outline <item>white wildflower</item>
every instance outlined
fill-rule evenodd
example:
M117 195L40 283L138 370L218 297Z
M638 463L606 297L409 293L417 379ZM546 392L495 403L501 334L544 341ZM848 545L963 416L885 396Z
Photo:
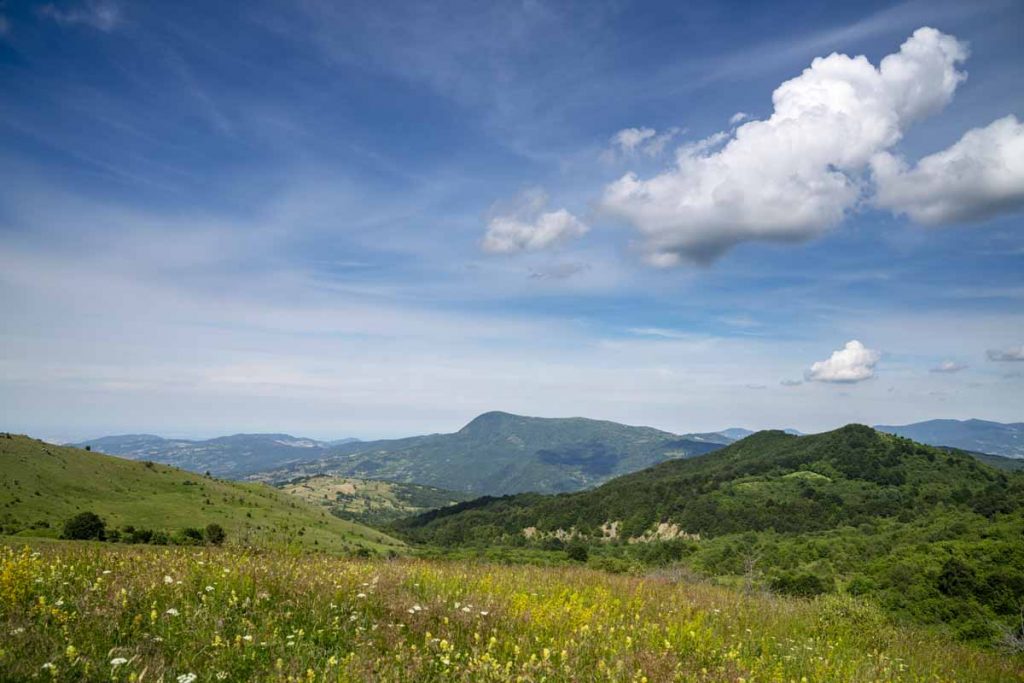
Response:
M117 657L110 660L110 665L115 668L122 665L126 664L128 660L123 657Z
M168 575L166 575L162 578L164 583L169 585L174 583L174 578Z
M197 679L197 675L192 672L180 675L176 679L177 683L194 683Z
M205 591L208 592L212 592L216 589L211 585L208 585L205 587Z
M179 610L173 607L166 610L165 614L176 617L180 614Z

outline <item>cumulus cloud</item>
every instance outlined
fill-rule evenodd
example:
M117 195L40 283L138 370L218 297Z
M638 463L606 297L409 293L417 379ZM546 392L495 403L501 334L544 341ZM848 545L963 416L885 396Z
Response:
M937 366L930 369L931 373L950 374L959 372L969 367L965 364L950 360L944 360Z
M859 340L852 340L847 342L843 348L832 353L829 359L813 363L805 375L808 381L835 383L854 383L869 379L874 376L874 369L881 356L879 352L865 347Z
M624 152L634 152L646 140L650 139L656 135L656 130L649 128L629 128L618 131L611 139L612 144L618 147Z
M966 45L932 28L921 28L876 67L863 56L853 57L836 53L815 60L801 75L780 85L773 94L774 111L767 120L753 120L702 144L679 149L673 168L646 180L631 172L606 187L601 201L604 211L633 225L644 235L644 247L651 264L669 266L684 260L709 262L743 241L804 241L835 227L863 195L863 174L874 156L894 146L912 123L945 107L965 75L955 66L967 57Z
M1024 345L1002 349L991 349L987 351L987 356L989 360L994 361L1005 362L1024 361Z
M730 117L729 122L732 125L736 125L749 118L748 114L744 112L738 112Z
M534 190L521 195L516 206L510 213L498 215L491 218L481 245L484 251L491 253L512 253L543 250L570 239L582 236L589 230L587 226L564 208L553 211L545 211L548 202L546 194L538 190Z
M875 204L910 217L914 221L927 225L937 225L959 222L984 220L1003 211L1024 207L1024 125L1013 115L995 121L985 127L970 130L957 142L945 150L923 158L911 169L903 159L886 152L878 153L871 163L876 189Z
M76 8L63 10L52 4L43 5L39 10L42 16L52 19L58 23L64 25L82 24L106 32L111 31L118 26L121 20L120 9L115 3L101 0L94 0Z

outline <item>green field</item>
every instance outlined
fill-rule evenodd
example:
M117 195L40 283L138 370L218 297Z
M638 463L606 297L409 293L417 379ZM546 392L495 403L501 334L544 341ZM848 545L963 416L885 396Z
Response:
M278 487L285 492L303 499L312 504L323 506L336 516L365 524L376 525L385 524L407 516L450 505L467 499L467 495L433 487L414 484L324 475L303 478L282 484Z
M0 528L7 534L56 537L67 519L82 511L94 511L106 520L108 527L132 526L172 532L187 527L201 527L215 522L227 529L229 544L292 546L341 553L364 549L377 552L400 551L401 543L376 530L332 516L326 510L262 484L241 484L214 479L163 465L126 460L74 448L56 446L22 436L0 435Z
M6 680L103 681L520 681L525 682L624 681L786 681L1019 681L1024 673L1020 658L987 653L920 629L895 626L873 606L851 598L831 596L810 601L734 591L668 576L626 577L579 568L514 567L407 560L351 560L321 555L38 541L34 548L0 547L0 667Z

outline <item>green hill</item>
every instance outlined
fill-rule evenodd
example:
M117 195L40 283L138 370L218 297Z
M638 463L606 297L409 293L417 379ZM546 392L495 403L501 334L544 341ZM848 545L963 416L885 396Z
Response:
M963 637L993 637L999 629L1017 624L1024 596L1024 476L996 470L959 451L945 451L855 424L828 433L798 437L776 431L759 433L700 458L668 462L612 480L593 490L553 496L530 494L475 500L399 521L392 528L412 541L451 547L498 545L552 548L565 543L586 547L596 560L615 566L644 563L682 562L701 572L800 594L841 591L872 595L891 609L921 621L954 624Z
M731 440L720 435L677 435L655 429L582 418L537 418L492 411L479 416L456 433L428 435L401 439L347 444L331 449L330 454L314 462L297 464L256 475L257 480L277 482L321 474L422 484L476 495L512 493L524 491L558 492L579 490L666 460L691 457L720 448Z
M332 552L348 552L362 547L380 552L401 547L400 542L365 526L336 518L324 510L264 485L226 482L158 464L132 461L74 448L56 446L22 436L0 435L0 527L8 534L58 536L64 521L82 511L93 511L105 519L109 527L131 526L170 532L217 522L227 530L229 542L257 545L295 545Z
M389 523L403 517L417 514L466 500L466 495L434 487L385 481L322 475L298 479L278 485L280 489L291 495L297 496L311 503L325 507L336 516L365 524L377 525Z

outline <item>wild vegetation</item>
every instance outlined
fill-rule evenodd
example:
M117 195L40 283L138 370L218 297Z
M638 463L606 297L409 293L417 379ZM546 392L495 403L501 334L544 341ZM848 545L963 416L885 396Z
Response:
M303 499L310 503L326 507L335 516L365 524L376 525L386 524L400 518L421 513L427 510L444 507L467 499L465 494L427 486L386 481L329 476L325 475L301 478L280 484L279 488L285 492Z
M795 595L842 594L863 596L912 621L945 626L960 637L991 643L1020 638L1024 591L1024 476L991 469L965 453L932 448L855 424L830 433L801 437L765 431L704 457L666 463L612 481L593 490L556 496L531 494L475 500L394 523L393 529L415 543L456 549L485 549L493 558L495 546L522 549L521 557L544 551L560 553L582 544L590 565L619 572L675 563L733 585L756 585Z
M118 531L119 541L152 542L152 538L181 536L186 529L202 530L209 524L219 524L231 539L239 543L260 546L280 545L341 553L366 552L385 553L401 551L402 543L376 530L332 516L327 511L265 485L228 482L149 462L136 462L75 448L59 447L22 436L0 436L0 534L59 537L67 520L82 512L92 512L102 519L106 529Z
M348 560L321 555L36 541L33 548L0 545L0 668L10 680L108 681L576 681L1014 681L1024 675L1020 660L956 644L930 632L894 625L872 605L846 596L828 596L809 601L740 592L663 575L642 578L614 575L578 567L538 568L417 561Z

